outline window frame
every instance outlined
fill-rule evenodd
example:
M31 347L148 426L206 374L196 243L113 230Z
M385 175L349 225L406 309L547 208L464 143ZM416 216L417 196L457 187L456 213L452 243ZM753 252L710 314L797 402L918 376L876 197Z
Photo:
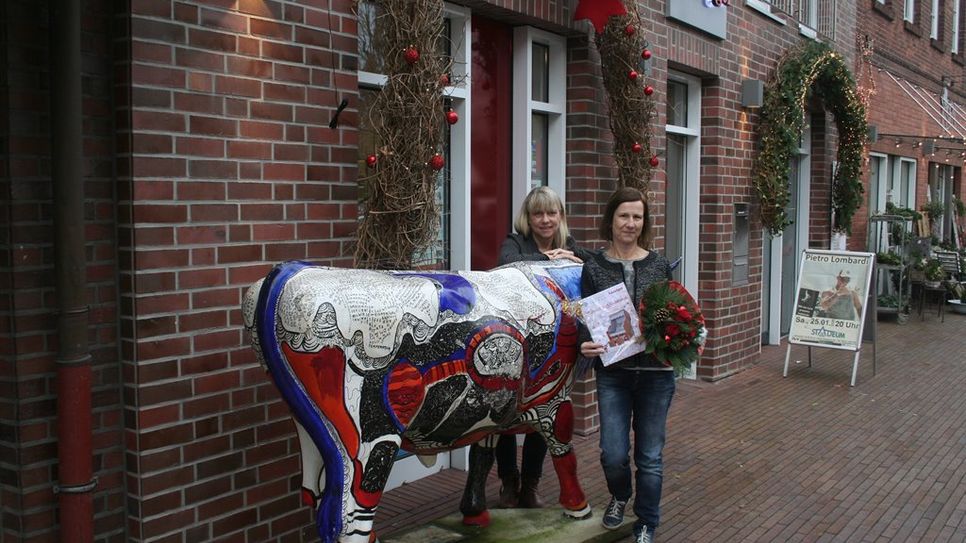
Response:
M546 115L547 127L547 184L566 203L566 98L567 45L565 37L528 26L514 27L513 44L513 97L512 110L513 126L512 133L511 198L513 209L520 209L531 187L531 173L533 122L533 114ZM549 54L548 71L548 101L533 100L532 88L533 66L532 47L534 43L546 46Z
M687 156L684 169L685 179L682 214L682 242L681 283L697 297L698 290L698 273L700 253L699 239L700 207L700 161L701 139L701 99L703 88L701 80L697 77L680 72L668 71L668 80L682 83L687 86L687 126L666 124L664 133L685 136ZM667 202L665 202L665 217L667 214Z
M471 194L470 175L471 94L468 89L472 66L471 49L471 10L465 7L444 3L444 18L449 19L452 48L453 71L451 78L453 85L446 87L444 94L451 102L450 107L458 114L460 121L450 126L449 159L450 182L449 191L449 268L453 270L470 269L470 235L471 213L470 198ZM358 70L357 75L359 88L380 89L388 82L388 77L383 74Z

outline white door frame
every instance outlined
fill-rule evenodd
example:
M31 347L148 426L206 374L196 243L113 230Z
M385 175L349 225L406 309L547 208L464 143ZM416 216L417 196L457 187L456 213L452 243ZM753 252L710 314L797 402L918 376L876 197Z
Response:
M768 320L766 327L767 344L776 345L780 344L781 333L782 274L783 262L782 248L783 236L779 235L769 239L769 234L765 231L763 245L763 256L765 243L770 243L770 259L763 273L763 280L768 290ZM799 198L795 216L790 218L794 223L801 250L808 247L810 194L810 178L811 174L810 161L810 125L806 124L797 151L799 166L798 174L799 184ZM800 263L799 255L795 255L796 279L798 274Z

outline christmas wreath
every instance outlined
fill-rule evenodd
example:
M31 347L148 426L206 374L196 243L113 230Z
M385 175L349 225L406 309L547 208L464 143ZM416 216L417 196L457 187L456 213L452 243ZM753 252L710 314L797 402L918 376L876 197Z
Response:
M684 286L675 281L654 283L643 294L639 309L643 337L646 343L645 353L650 353L667 366L673 367L677 376L686 371L702 352L707 334L704 318L699 308Z

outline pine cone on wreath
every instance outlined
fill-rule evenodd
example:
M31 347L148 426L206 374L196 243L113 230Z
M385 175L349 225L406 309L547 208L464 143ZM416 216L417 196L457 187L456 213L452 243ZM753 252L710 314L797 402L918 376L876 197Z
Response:
M655 311L654 316L654 323L659 324L665 322L671 318L671 312L666 308L662 308Z

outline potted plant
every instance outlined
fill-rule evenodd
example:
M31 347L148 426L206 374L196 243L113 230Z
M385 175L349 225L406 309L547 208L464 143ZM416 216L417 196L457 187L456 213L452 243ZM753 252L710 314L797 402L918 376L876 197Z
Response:
M946 276L946 271L942 268L942 264L940 260L935 258L931 258L926 261L923 270L925 286L931 288L938 288Z
M937 222L941 219L945 212L945 206L943 202L934 199L933 201L923 204L919 210L928 216L930 225L930 230L934 232L936 229Z

